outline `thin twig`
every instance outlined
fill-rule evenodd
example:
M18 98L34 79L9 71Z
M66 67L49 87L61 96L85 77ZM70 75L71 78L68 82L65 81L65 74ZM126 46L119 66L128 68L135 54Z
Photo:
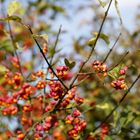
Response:
M94 50L96 45L101 33L104 23L108 14L108 12L110 8L112 1L113 0L110 0L109 6L108 7L106 11L102 22L97 36L93 47L89 55L85 61L85 63L84 61L80 68L78 73L79 73L81 72L84 66L89 60ZM57 108L61 103L65 96L67 95L68 91L68 90L72 89L73 85L76 80L78 76L78 74L74 77L74 78L70 85L68 89L64 94L59 100L55 106L52 112L55 112Z
M93 53L96 46L97 42L99 38L104 24L109 11L111 4L113 0L110 0L108 7L106 11L102 22L97 36L91 51L89 55L85 61L83 63L80 68L78 73L79 73L80 73L85 65L89 60L92 55L92 53ZM79 75L77 74L73 80L70 85L70 87L72 87L78 76Z
M54 51L56 51L57 43L58 45L59 38L61 31L62 25L60 25L59 30L57 34L55 43L53 49L54 47ZM51 58L50 62L50 66L52 64L55 53L54 54Z
M25 79L24 75L22 71L22 69L19 58L18 54L15 48L14 39L11 28L10 21L8 19L8 24L10 35L11 40L12 42L14 51L17 58L18 59L19 71L24 79Z
M110 71L117 67L124 59L129 53L129 51L127 51L118 62L117 64L108 70L109 71Z
M57 77L57 78L61 83L64 87L65 89L68 90L68 88L64 83L58 76L50 64L47 58L46 57L42 49L41 48L40 44L38 42L35 37L33 36L33 32L30 26L28 25L26 26L28 28L37 46L38 46L39 49L41 54L41 53L44 59L45 59L45 62L47 63L48 66L54 75ZM25 26L25 25L24 25Z
M64 98L68 92L68 89L59 100L52 111L52 113L56 112L56 111L58 107L61 103ZM69 88L69 90L70 90L70 89Z
M28 140L26 137L28 136L29 132L33 130L37 124L41 123L46 117L46 115L50 112L45 112L47 113L44 113L41 119L33 124L32 127L31 127L27 129L25 134L23 140Z
M94 128L92 132L94 132L98 129L111 117L113 113L120 105L124 100L130 91L139 79L140 77L140 73L134 81L129 88L125 93L118 103L113 109L105 118L95 129Z
M113 50L117 43L121 35L121 33L120 33L115 42L113 45L113 47L111 48L103 61L103 63L105 63L107 59Z
M72 87L76 87L80 85L82 83L87 79L89 78L89 75L86 75L84 79L83 79L79 82L78 83L73 85Z

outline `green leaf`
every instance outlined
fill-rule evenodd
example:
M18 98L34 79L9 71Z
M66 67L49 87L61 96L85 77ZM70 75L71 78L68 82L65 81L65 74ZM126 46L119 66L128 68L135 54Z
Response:
M108 76L109 76L114 79L116 79L116 77L114 76L115 75L110 72L108 72Z
M69 62L69 61L66 57L64 60L66 66L70 68L71 70L75 65L76 64L73 60L73 62Z
M119 1L115 0L115 7L120 20L121 25L122 24L122 20L119 8L118 7L118 2Z
M5 66L1 65L0 66L0 73L4 73L7 69Z
M91 47L95 45L95 43L97 40L98 32L93 32L92 35L93 33L94 37L88 40L87 44ZM99 39L100 38L105 41L105 42L108 46L110 42L109 40L109 37L105 34L104 33L100 33Z
M88 40L87 44L91 47L95 45L96 38L94 38L96 37L92 38L89 40Z
M124 66L125 65L120 65L114 68L110 71L109 70L108 75L114 79L118 78L120 75L119 76L119 72Z
M113 127L117 127L118 121L120 117L120 113L116 111L115 110L113 114L114 118L114 122L112 124Z
M135 31L132 35L132 39L133 38L137 37L140 33L140 30Z
M120 119L120 125L123 126L125 124L126 120L126 118L122 117Z
M109 39L108 35L104 34L105 33L100 33L100 37L98 38L100 38L106 42L107 45L108 43L108 46L110 42ZM98 33L99 32L93 32L92 34L97 37Z
M104 40L106 43L107 44L109 45L110 44L109 37L105 34L101 33L100 36L100 38Z
M136 133L132 130L127 128L122 127L121 130L123 133Z
M5 18L0 18L0 21L6 21L10 20L20 22L23 20L19 17L17 16L9 16Z
M112 138L110 136L106 135L105 136L104 140L112 140Z
M6 20L11 20L19 22L21 22L22 19L20 17L16 16L10 16L6 18L8 19Z
M63 13L65 11L62 7L57 5L53 5L52 8L54 10L58 12L62 12Z
M43 39L47 44L48 42L48 35L46 34L39 35L35 34L33 34L34 39L35 38L39 38Z
M13 47L11 47L12 43L11 45L11 40L2 40L4 41L0 41L0 50L6 50L6 52L13 52Z
M97 105L96 106L97 108L102 109L109 109L110 107L111 106L107 103L103 103L105 104Z
M98 0L100 4L103 8L107 5L107 2L103 2L102 0Z
M0 21L5 21L5 19L4 18L0 18Z

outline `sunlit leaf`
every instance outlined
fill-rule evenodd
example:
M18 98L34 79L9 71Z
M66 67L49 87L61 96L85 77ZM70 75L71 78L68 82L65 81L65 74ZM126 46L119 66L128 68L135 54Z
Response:
M93 32L92 35L93 33L94 37L88 40L87 44L91 47L95 45L95 43L97 40L98 32ZM99 39L100 38L105 41L105 42L108 46L110 42L109 40L109 37L105 34L104 33L100 33Z
M16 16L9 16L5 18L0 18L0 21L9 21L7 20L11 21L10 20L18 22L21 22L22 20L20 17Z
M94 38L96 37L92 38L89 40L88 40L87 44L91 47L95 45L96 38Z
M120 120L120 124L122 127L125 123L127 118L121 117Z
M120 65L114 68L110 71L109 70L108 75L114 79L118 78L120 75L119 76L119 72L124 66L125 65Z
M22 3L20 3L15 0L11 2L10 2L8 6L8 11L7 11L9 16L10 16L16 13L17 11L19 14L23 14L23 8L21 4Z
M12 45L10 40L2 40L4 41L0 41L0 50L6 50L8 52L13 52L13 47L10 46Z
M48 41L48 35L46 34L41 35L39 36L42 37L47 43Z
M110 43L108 35L104 34L105 33L100 33L100 38L106 42L106 44L109 44ZM96 37L97 37L98 33L99 32L93 32L92 34Z
M97 105L96 106L97 108L102 109L109 109L110 107L111 106L107 103L103 103L105 104Z
M62 7L57 5L53 5L52 8L54 10L58 12L64 12L64 8L62 8Z
M107 5L107 2L101 1L103 0L98 0L100 4L103 8Z
M49 43L48 42L48 35L46 34L39 35L35 34L33 34L33 37L36 38L41 38L45 40L45 42Z
M1 65L0 66L0 73L4 73L7 69L5 66Z

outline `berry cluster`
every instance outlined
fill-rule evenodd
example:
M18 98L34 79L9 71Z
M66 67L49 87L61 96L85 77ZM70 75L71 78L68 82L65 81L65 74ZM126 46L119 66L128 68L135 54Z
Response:
M60 66L56 67L57 74L60 79L65 80L70 80L72 78L73 74L71 73L70 72L68 67L66 66Z
M54 115L52 116L47 116L43 122L44 123L39 123L35 126L36 132L35 131L34 136L35 140L39 140L39 138L44 137L42 136L48 134L49 130L53 127L59 126L57 125L59 124L56 116Z
M3 87L6 83L7 87L9 84L10 87L14 89L18 89L20 86L22 82L22 77L20 73L19 72L13 73L9 71L6 71L5 76L4 74L5 79L5 82L3 83Z
M39 70L36 72L32 72L31 77L32 79L36 80L37 77L43 78L45 75L43 71L44 70Z
M119 90L123 89L126 90L127 88L127 84L126 86L125 79L123 78L118 78L118 79L111 82L111 86L115 88L116 90L121 89Z
M68 91L67 95L63 101L61 103L59 107L60 108L65 108L73 101L75 101L77 104L78 105L82 104L84 102L84 98L80 97L76 95L76 88L72 88L72 89Z
M48 84L50 88L50 92L49 95L46 95L51 97L55 100L57 100L62 97L62 96L64 92L64 90L60 82L58 81L50 81Z
M92 63L92 67L96 72L100 74L100 73L104 75L102 76L107 76L107 71L108 69L106 64L100 61L96 60Z
M83 131L86 127L86 123L85 120L84 120L81 118L80 117L81 113L78 111L80 110L74 109L71 115L68 115L65 120L65 123L68 124L72 125L74 127L68 131L68 135L73 138L73 137L77 137L79 133Z
M67 77L69 69L67 66L59 66L56 68L57 74L60 78L65 79Z
M111 82L111 86L115 88L116 90L121 89L119 90L123 89L126 90L127 88L127 86L125 82L125 77L124 77L128 68L129 67L126 67L122 68L119 72L119 77L115 80Z
M10 105L12 106L6 107L6 108L2 110L3 115L14 115L18 112L18 108L16 106Z
M46 87L46 81L45 80L41 80L37 82L36 87L38 90L43 89Z

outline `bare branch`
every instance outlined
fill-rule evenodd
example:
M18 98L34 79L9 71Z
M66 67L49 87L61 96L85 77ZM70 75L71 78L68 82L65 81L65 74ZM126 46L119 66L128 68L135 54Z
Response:
M118 62L118 63L114 65L116 66L114 66L107 71L110 71L117 67L124 59L129 53L129 51L127 51Z
M54 46L54 51L56 51L57 43L58 45L59 38L61 31L62 25L60 25L59 30L57 34L56 40ZM52 64L55 53L54 54L51 58L50 62L50 66Z
M113 0L110 0L110 2L106 11L102 22L97 36L95 42L91 51L89 55L85 61L83 63L80 68L78 73L79 73L80 73L85 65L89 60L92 55L92 53L93 53L96 46L97 42L99 38L104 24L109 11L111 4ZM70 87L72 87L78 76L79 75L77 74L73 80L70 85Z
M30 25L26 26L29 30L34 40L40 51L40 52L42 55L45 61L50 69L57 78L59 80L66 90L68 90L68 88L64 83L58 76L52 67L45 55L43 51L44 50L42 50L40 45L36 39L33 35L33 32L30 26L28 26Z
M120 33L115 42L113 45L113 47L111 48L103 61L103 63L105 63L107 59L113 50L115 46L119 40L119 39L121 35L121 33Z
M14 41L14 39L11 28L10 21L8 19L8 25L11 39L13 46L14 51L17 58L18 59L19 71L24 79L25 79L24 74L23 74L21 65L19 57L17 52L15 48Z

